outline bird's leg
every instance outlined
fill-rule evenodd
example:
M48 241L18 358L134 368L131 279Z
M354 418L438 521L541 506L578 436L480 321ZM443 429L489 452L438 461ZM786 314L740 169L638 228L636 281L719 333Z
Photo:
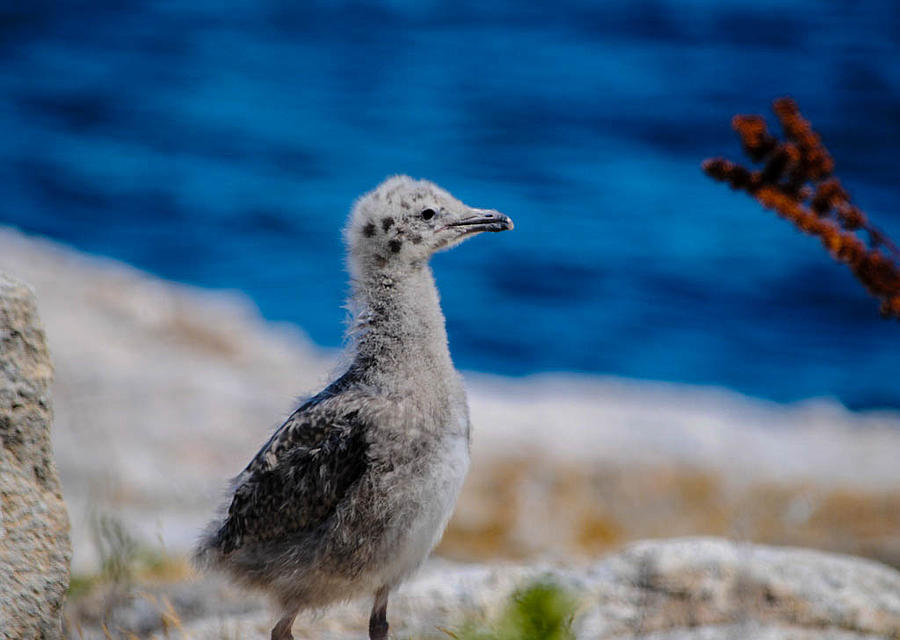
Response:
M299 610L295 610L291 613L285 614L278 622L272 630L271 635L271 640L293 640L291 629L296 616Z
M369 626L369 634L370 640L387 640L388 636L387 606L389 590L389 587L385 586L379 588L375 595L375 600L370 617Z

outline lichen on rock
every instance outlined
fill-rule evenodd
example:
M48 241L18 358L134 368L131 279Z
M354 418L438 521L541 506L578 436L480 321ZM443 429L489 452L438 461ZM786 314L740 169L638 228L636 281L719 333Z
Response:
M52 639L61 637L60 613L69 581L71 550L68 518L52 456L50 433L52 413L49 391L52 375L52 367L44 333L38 317L34 294L27 286L0 273L0 638Z

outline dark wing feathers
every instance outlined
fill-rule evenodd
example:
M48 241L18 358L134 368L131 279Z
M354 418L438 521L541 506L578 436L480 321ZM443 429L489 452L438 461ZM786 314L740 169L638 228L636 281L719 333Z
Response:
M241 475L225 520L218 532L217 543L223 553L229 553L247 543L262 542L313 530L330 516L350 488L364 473L368 464L365 431L356 411L341 411L333 406L319 406L310 402L296 411L272 436Z

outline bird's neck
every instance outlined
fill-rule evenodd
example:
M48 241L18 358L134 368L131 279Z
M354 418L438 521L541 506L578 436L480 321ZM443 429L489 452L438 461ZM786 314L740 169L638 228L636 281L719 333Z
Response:
M415 384L424 384L431 380L451 378L455 375L448 348L444 317L440 309L439 298L431 270L426 264L413 271L402 275L376 273L367 277L354 279L352 303L355 318L351 330L354 352L353 367L364 374L368 382L380 386L403 386L403 381L411 381Z

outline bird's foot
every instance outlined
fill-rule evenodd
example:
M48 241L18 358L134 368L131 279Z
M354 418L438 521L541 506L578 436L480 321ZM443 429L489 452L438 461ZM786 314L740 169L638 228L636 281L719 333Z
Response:
M369 622L369 634L370 640L387 640L389 627L387 619L387 604L389 588L386 586L380 588L376 593L374 603Z
M369 628L369 636L370 640L387 640L389 627L387 620L386 619L378 621L370 621Z
M291 629L297 612L283 616L272 630L271 635L271 640L293 640Z

